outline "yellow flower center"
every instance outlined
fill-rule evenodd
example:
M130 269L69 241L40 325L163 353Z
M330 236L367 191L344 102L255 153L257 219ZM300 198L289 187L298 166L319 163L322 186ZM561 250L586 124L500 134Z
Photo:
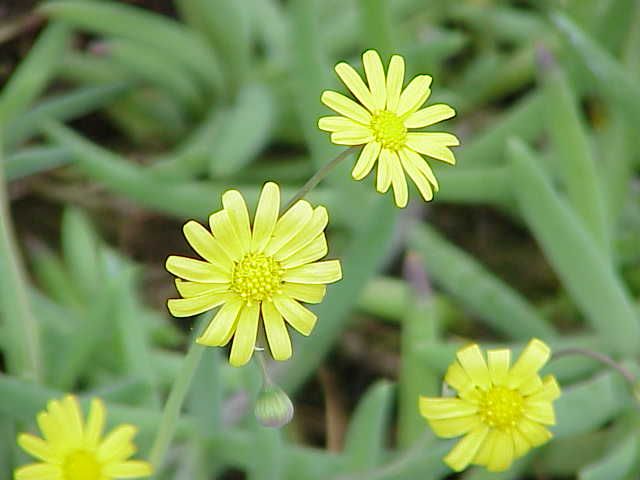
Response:
M373 113L370 127L374 134L375 139L385 148L395 151L402 147L405 143L407 135L407 130L402 119L394 113L386 110L382 110Z
M86 451L79 450L68 455L63 464L63 476L64 480L99 480L101 477L101 465L98 463L94 454Z
M514 426L523 415L524 404L522 395L516 391L502 386L494 386L483 395L479 405L479 414L483 422L491 427L502 429L507 429Z
M240 261L235 264L232 276L231 290L237 293L249 304L271 299L273 295L280 292L282 283L282 275L283 271L279 263L273 257L267 256L262 253L247 253Z

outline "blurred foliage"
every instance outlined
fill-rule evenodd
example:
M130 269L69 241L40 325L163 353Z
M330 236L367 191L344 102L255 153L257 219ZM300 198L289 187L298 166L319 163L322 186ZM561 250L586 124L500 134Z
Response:
M211 479L235 468L249 479L442 479L449 473L441 460L450 443L435 439L417 413L417 395L440 393L442 376L458 347L473 335L517 349L533 335L558 348L578 346L609 354L638 374L640 327L637 298L640 291L640 209L634 129L640 122L640 3L633 0L532 0L528 1L358 0L176 0L161 11L111 0L53 0L2 19L0 42L6 42L33 18L46 18L28 53L15 66L0 93L1 156L0 291L2 374L0 379L0 471L6 475L25 458L13 447L16 431L33 429L35 415L51 397L75 390L84 400L100 394L109 406L110 422L128 421L140 426L142 453L147 456L168 389L180 375L188 336L160 310L146 306L145 270L100 234L100 209L90 209L91 184L111 193L131 215L141 210L180 220L202 219L218 208L221 192L238 187L254 202L264 180L278 181L288 197L315 171L340 152L315 126L324 110L319 101L320 92L337 84L330 67L340 59L355 64L366 48L405 55L409 75L428 73L434 77L434 99L454 105L459 115L449 123L462 140L457 167L436 172L442 183L435 203L463 205L466 217L485 205L534 238L559 281L544 299L532 299L426 221L439 207L413 205L402 212L364 183L352 182L345 164L310 194L310 200L326 204L330 212L330 253L343 260L344 278L314 310L321 320L310 338L296 338L293 360L274 366L278 381L294 398L348 331L362 324L400 331L399 346L385 347L401 360L391 379L372 382L347 420L335 410L335 390L325 385L329 448L323 449L304 440L305 422L323 422L300 414L283 430L264 430L248 413L260 386L256 368L231 369L217 350L204 351L164 469L156 478ZM565 478L631 480L640 477L640 416L628 387L618 375L585 358L563 357L547 367L562 381L564 394L557 403L556 439L499 476L471 469L460 478ZM79 187L75 196L52 196L62 209L61 238L15 237L9 214L12 187L51 176L61 185ZM527 277L539 257L513 259L519 276ZM377 339L360 358L363 369L376 360ZM40 216L18 221L40 223Z

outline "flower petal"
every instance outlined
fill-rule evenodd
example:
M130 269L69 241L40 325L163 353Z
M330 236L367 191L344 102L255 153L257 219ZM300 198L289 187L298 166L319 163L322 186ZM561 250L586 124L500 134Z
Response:
M496 429L491 429L487 435L482 445L476 454L472 462L473 464L485 466L487 465L491 458L492 452L495 445L495 438L499 435L499 431Z
M374 106L374 110L381 110L385 108L386 100L386 81L383 66L379 54L374 50L367 50L362 57L363 63L369 89L373 97Z
M81 410L77 398L72 395L66 395L63 399L61 403L65 412L66 422L65 427L71 446L80 446L83 441L83 423L84 423Z
M30 434L23 433L18 436L17 441L18 445L29 454L34 457L45 462L51 462L55 461L56 455L47 442L46 442L40 438Z
M342 273L339 260L326 260L328 261L317 262L286 270L283 275L283 280L287 282L313 284L324 284L336 282L342 278Z
M498 349L494 350L489 350L487 354L488 358L488 366L491 380L494 385L505 385L507 381L510 364L511 352L509 349Z
M437 142L437 138L431 136L436 135L445 135L441 134L428 132L413 132L407 134L406 145L416 151L423 154L445 162L454 165L456 161L452 152L447 146Z
M431 397L421 397L419 399L419 409L422 416L428 419L436 419L438 420L454 418L465 417L476 414L478 410L478 406L459 398Z
M268 182L263 186L256 210L254 222L251 247L253 251L262 251L266 246L269 241L274 230L279 216L280 200L280 191L278 185L273 182Z
M271 353L274 359L282 361L290 358L292 354L292 348L289 333L281 315L272 302L266 301L262 303L262 315L267 339Z
M103 467L103 474L108 477L119 478L136 478L150 476L153 472L151 464L145 461L132 460L123 462L108 464Z
M475 387L474 383L469 376L458 362L454 361L448 368L444 379L446 383L459 392Z
M357 103L345 96L337 92L327 90L322 93L321 98L321 102L336 112L349 118L360 124L369 125L371 121L371 115L367 110Z
M387 94L386 105L386 110L393 112L397 111L397 108L404 80L404 76L405 66L403 57L396 55L392 55L387 72L386 87Z
M413 78L400 96L397 108L395 113L399 116L408 116L420 108L420 107L428 98L430 94L429 86L430 86L432 79L429 75L420 75Z
M465 435L443 459L445 463L451 467L455 471L462 471L469 465L476 455L487 435L490 428L481 424L469 433Z
M204 333L195 341L200 344L210 346L220 346L226 343L225 340L230 339L229 335L235 331L238 315L244 303L244 302L239 296L235 299L231 300L224 304L213 318Z
M511 429L511 433L512 439L514 446L514 454L516 458L518 458L526 454L531 448L529 441L522 435L518 429Z
M320 206L315 208L310 219L300 231L274 253L274 258L281 262L292 256L308 245L320 235L322 235L328 223L328 214L325 207Z
M391 167L393 159L392 152L387 149L382 149L379 158L378 162L378 166L376 188L378 192L383 193L387 192L391 184Z
M331 132L336 132L346 130L353 130L364 125L351 119L346 117L340 116L326 116L320 118L318 122L318 126L320 130Z
M426 160L421 155L409 148L405 148L400 151L406 158L406 162L402 165L411 164L415 170L417 170L421 176L425 177L432 187L437 192L439 189L439 184L431 168Z
M496 472L507 470L511 465L514 459L514 448L513 441L510 434L496 429L496 432L493 436L492 440L493 446L491 453L486 466L489 471Z
M366 144L362 150L352 172L352 177L357 180L360 180L369 174L379 156L381 149L381 144L374 141Z
M509 372L509 377L508 384L509 388L518 388L530 377L536 374L546 363L550 357L551 352L549 347L543 342L537 339L532 339L523 351L518 359Z
M482 352L477 344L473 344L458 351L457 354L458 361L472 381L477 385L486 390L490 387L490 378L488 369Z
M46 463L36 463L23 466L16 469L14 475L14 480L62 480L62 470L60 466Z
M273 303L276 308L288 323L299 332L306 336L310 334L314 327L317 320L317 316L298 302L289 297L282 295L277 295L273 297Z
M242 245L237 237L226 210L221 210L209 216L209 222L210 228L214 236L218 241L218 245L226 252L228 257L233 261L237 261L241 259L247 251L242 250Z
M543 387L538 391L534 393L527 398L527 401L537 402L544 401L552 401L556 399L560 396L561 392L560 387L556 379L553 375L549 375L544 378L543 383Z
M196 221L189 221L183 227L183 232L188 242L198 254L208 262L220 267L223 270L232 268L232 260L227 254L225 250L220 247L219 243L208 230Z
M63 425L58 423L58 421L47 411L38 413L37 417L37 422L45 440L51 445L54 450L57 450L58 445L64 440L63 433Z
M231 365L238 367L244 365L250 360L254 350L257 335L258 323L260 311L260 303L256 303L248 304L240 311L236 330L233 341L229 360Z
M230 287L230 283L217 283L219 284L191 282L176 278L175 281L175 285L178 292L183 298L195 297L200 295L214 293L221 293L228 292Z
M328 251L328 247L325 236L324 234L320 234L310 243L291 256L281 262L282 267L285 269L289 269L314 262L324 257Z
M166 262L166 268L170 273L187 280L203 283L227 283L231 281L231 272L223 270L219 266L206 262L194 259L171 255Z
M99 461L106 464L115 461L123 461L135 452L135 448L133 447L132 440L138 430L134 425L124 424L117 427L107 435L103 442L98 447L96 454Z
M309 203L304 200L300 200L285 212L276 224L272 237L265 248L264 251L266 255L272 255L276 252L291 239L297 235L309 221L313 214L313 209Z
M251 247L251 232L249 215L245 201L240 192L236 190L229 190L224 193L222 197L222 202L233 229L240 244L243 251L248 252Z
M551 432L545 427L523 416L518 423L517 427L518 431L525 437L531 446L536 447L542 445L552 438Z
M430 201L433 197L433 190L428 179L416 165L415 160L411 157L411 153L416 153L404 147L398 153L403 168L408 174L418 189L421 195L425 201Z
M85 430L85 442L90 449L96 448L100 441L104 427L106 418L106 409L103 402L98 398L92 398L91 404Z
M555 414L552 404L549 402L535 402L527 401L525 404L525 409L524 413L526 417L533 421L546 425L555 425L556 421Z
M282 286L282 291L283 295L288 296L300 301L315 304L322 301L326 293L326 285L306 284L285 282Z
M216 307L236 297L235 293L229 291L221 293L213 292L207 293L197 296L179 299L172 299L168 300L167 305L170 312L174 317L187 317L200 314Z
M429 419L429 425L436 435L442 438L453 438L467 433L471 431L475 428L480 425L481 421L479 415L470 415L462 417L442 419Z
M400 161L396 152L392 152L392 159L390 168L391 178L395 202L398 207L402 208L406 207L408 200L408 191L407 184L403 169L400 163Z
M343 145L352 146L363 145L373 141L374 137L373 132L367 127L360 127L360 128L335 132L331 134L331 142L338 145Z
M435 104L428 107L418 110L410 115L408 117L404 122L405 128L421 128L429 126L445 120L454 117L456 113L454 109L448 105L444 104Z
M372 112L377 109L375 100L370 91L364 83L362 79L355 69L345 62L341 62L335 66L335 71L346 86L361 103L365 107Z

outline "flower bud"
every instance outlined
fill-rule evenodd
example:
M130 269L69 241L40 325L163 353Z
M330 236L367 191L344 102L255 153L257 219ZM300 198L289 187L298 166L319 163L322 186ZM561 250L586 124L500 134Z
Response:
M256 418L264 427L280 428L290 422L294 414L294 407L288 395L278 386L270 382L265 382L258 396L254 411Z

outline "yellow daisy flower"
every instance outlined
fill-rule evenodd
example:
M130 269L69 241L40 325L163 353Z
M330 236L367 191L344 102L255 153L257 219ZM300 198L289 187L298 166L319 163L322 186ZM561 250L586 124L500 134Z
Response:
M99 399L93 399L87 421L83 422L82 413L76 397L69 395L60 400L53 400L48 403L47 409L37 414L37 422L44 438L25 433L18 435L17 444L42 462L19 467L14 473L15 480L103 480L146 477L152 474L152 466L146 461L126 460L135 453L136 448L132 441L137 427L125 424L117 427L103 439L102 437L106 414L105 407Z
M426 127L455 116L455 111L447 104L437 104L420 109L430 95L431 76L418 74L402 91L405 67L403 57L395 55L391 58L386 78L381 60L376 50L368 50L362 57L368 87L357 73L348 63L339 63L335 68L338 75L360 104L339 93L332 91L324 91L320 101L342 116L329 116L320 118L318 125L321 130L331 132L331 140L334 144L351 146L364 145L352 173L353 179L360 180L367 176L378 159L377 190L384 194L392 185L396 205L404 208L409 200L405 172L409 175L426 201L433 199L433 190L438 191L438 183L429 165L420 154L426 155L453 165L456 159L449 147L460 145L454 134L437 132L408 132L408 129Z
M448 438L465 435L443 460L454 470L461 471L471 464L486 466L491 471L503 471L509 468L514 459L521 457L531 449L547 442L553 436L546 426L555 424L555 415L552 403L560 394L560 389L554 376L550 375L541 380L538 372L550 357L550 348L540 340L535 339L530 342L514 365L510 366L511 351L507 349L488 350L488 364L477 344L458 350L457 359L447 370L445 381L458 392L456 398L435 398L421 397L419 403L420 411L436 434L441 437Z
M321 206L314 208L305 200L299 200L279 218L280 192L277 184L268 181L263 187L252 226L244 199L238 190L228 190L222 197L223 209L211 215L209 219L211 232L195 221L186 222L183 230L188 242L205 261L171 255L166 262L167 270L177 276L176 287L182 298L168 300L168 307L173 316L184 317L198 314L216 307L221 307L197 343L210 346L224 346L233 338L229 362L235 366L245 365L250 359L255 346L260 316L272 355L277 360L287 360L293 353L286 323L304 335L310 335L318 317L299 302L319 303L325 295L326 284L338 281L342 276L339 260L319 261L328 251L324 230L328 222L327 210Z

